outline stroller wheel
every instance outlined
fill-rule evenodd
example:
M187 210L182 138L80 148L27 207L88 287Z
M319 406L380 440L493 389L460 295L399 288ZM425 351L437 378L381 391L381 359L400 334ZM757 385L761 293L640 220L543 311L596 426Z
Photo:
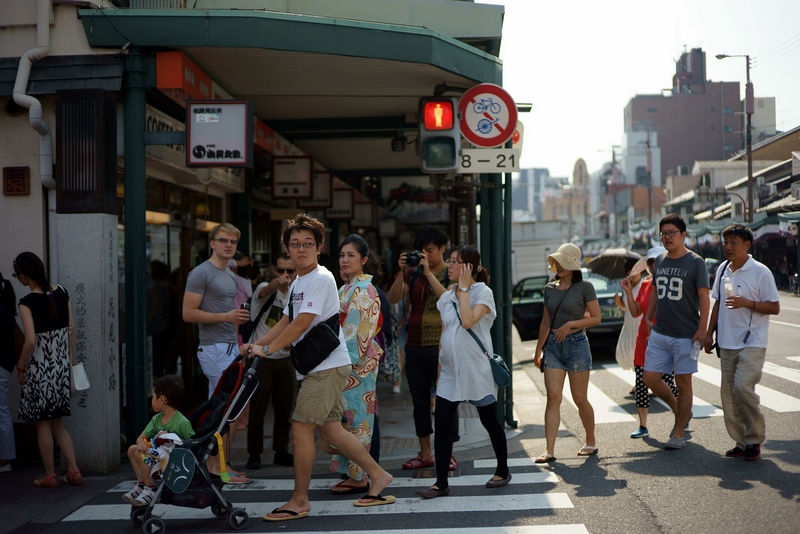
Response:
M214 502L211 506L211 510L214 515L218 518L224 518L227 516L229 509L226 505L218 502Z
M151 517L145 521L142 527L144 534L160 534L164 533L166 529L164 521L159 517Z
M240 530L246 528L248 524L249 520L249 516L246 510L240 508L236 508L231 511L228 517L228 521L231 528L235 530Z
M130 517L134 527L141 527L145 519L144 517L147 511L146 507L132 507Z

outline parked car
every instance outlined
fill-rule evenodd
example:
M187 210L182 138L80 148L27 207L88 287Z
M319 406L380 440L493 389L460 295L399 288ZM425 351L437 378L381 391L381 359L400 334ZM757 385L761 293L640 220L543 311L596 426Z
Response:
M543 289L550 279L547 275L524 278L517 283L512 290L512 321L518 332L522 341L537 339L544 309L543 298Z
M512 321L518 332L522 341L537 339L544 309L543 293L544 287L549 281L549 276L535 276L522 279L514 287L512 291ZM595 287L601 311L601 324L586 330L590 340L601 338L618 336L624 320L624 312L614 305L614 295L621 292L618 280L610 281L603 277L589 273L584 273L585 279Z
M601 323L594 327L587 329L587 334L592 342L597 337L612 337L615 341L618 337L624 322L624 311L617 307L614 302L614 294L622 294L619 279L609 280L602 276L590 273L585 279L594 285L599 304L601 313Z

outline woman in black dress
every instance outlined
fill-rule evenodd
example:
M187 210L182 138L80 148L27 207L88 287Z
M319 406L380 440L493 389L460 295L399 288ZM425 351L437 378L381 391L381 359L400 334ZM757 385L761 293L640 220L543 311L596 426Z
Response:
M19 418L24 422L36 422L38 445L46 473L34 481L36 486L52 488L58 487L59 482L77 485L82 484L83 479L77 465L72 438L60 419L70 415L70 368L75 339L72 312L67 293L61 286L51 285L47 279L43 263L39 257L30 252L23 252L15 258L13 275L21 284L30 288L31 292L20 300L19 311L22 320L25 340L17 367L19 383L22 387L19 409ZM57 479L54 467L54 438L67 461L67 473Z

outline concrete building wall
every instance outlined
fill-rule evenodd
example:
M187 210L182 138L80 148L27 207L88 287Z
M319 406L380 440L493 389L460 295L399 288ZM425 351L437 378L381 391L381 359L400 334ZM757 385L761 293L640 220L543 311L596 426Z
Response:
M621 183L633 185L637 183L637 170L641 168L647 169L647 142L649 137L652 167L651 173L653 185L661 186L661 149L658 145L658 134L654 132L640 131L627 132L623 135L622 152L620 159L620 165L622 172Z
M625 108L625 132L646 132L648 128L658 135L658 144L661 150L661 179L675 172L679 165L692 166L696 160L725 159L738 150L741 145L740 116L733 114L740 109L738 82L705 83L706 92L697 94L651 95L636 95Z
M18 57L28 50L37 46L36 37L36 28L37 2L33 0L0 0L0 57ZM50 48L48 56L107 54L109 50L89 47L81 21L77 15L77 6L59 4L51 5L50 24Z
M757 143L777 134L776 109L776 101L775 97L757 97L755 100L755 107L751 122L753 139L753 143ZM744 102L742 102L742 109L744 109ZM743 115L743 125L745 119Z

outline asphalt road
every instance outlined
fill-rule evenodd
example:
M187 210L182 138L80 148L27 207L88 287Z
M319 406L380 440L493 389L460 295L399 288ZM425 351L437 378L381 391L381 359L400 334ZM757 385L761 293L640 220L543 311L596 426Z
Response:
M724 451L734 446L726 431L719 406L718 361L714 355L701 355L701 372L694 378L695 416L687 448L675 452L662 449L674 420L666 408L653 401L648 426L652 436L638 441L628 436L638 426L633 398L629 394L634 372L620 370L613 357L613 343L599 349L590 381L590 395L596 414L599 455L586 458L576 456L584 437L576 409L567 400L567 386L561 412L562 422L556 448L557 461L543 466L531 461L544 450L543 418L545 402L543 376L531 363L535 342L515 341L514 408L521 427L507 439L513 482L504 488L489 490L483 486L495 470L492 451L485 441L459 451L460 468L451 475L452 496L424 501L415 496L417 489L431 485L432 470L403 471L400 458L390 458L380 463L396 477L390 493L397 497L397 504L361 509L351 504L360 495L334 496L327 490L337 479L328 469L329 460L318 461L314 471L311 494L314 508L309 518L281 523L264 523L259 517L285 502L292 489L291 469L263 468L252 485L226 488L225 495L252 516L246 532L425 533L494 534L687 532L731 534L748 532L800 533L800 299L783 293L781 314L773 319L761 392L767 424L767 438L760 461L724 458ZM130 487L130 474L124 469L118 474L97 478L80 488L59 488L58 493L33 487L26 479L17 487L0 487L6 504L0 503L0 530L24 533L138 533L128 518L130 507L121 502L120 495ZM209 510L157 506L169 533L207 533L230 532L227 521L213 518ZM38 506L43 496L53 502L23 526L7 529L8 520ZM389 422L408 407L398 405L397 411L382 413ZM476 418L462 417L462 424L479 425Z

